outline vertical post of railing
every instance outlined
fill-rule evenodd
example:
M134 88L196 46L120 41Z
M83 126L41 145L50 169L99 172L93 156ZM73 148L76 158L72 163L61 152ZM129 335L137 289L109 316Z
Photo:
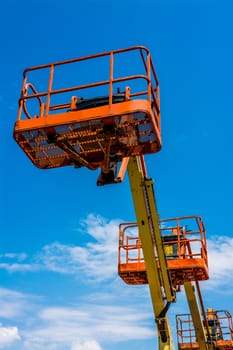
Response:
M129 239L127 236L126 241L126 264L128 264L129 256L128 250L129 244Z
M21 94L19 101L19 107L18 111L17 120L20 120L22 112L24 101L24 95L26 83L27 79L26 74L24 71L24 76L22 85Z
M153 102L155 103L154 110L154 111L156 115L156 119L158 126L159 130L161 130L160 113L160 96L159 83L154 66L153 65L152 60L151 62L151 70L153 78L155 81L155 88L153 88L153 98L155 98L155 100Z
M189 338L189 343L192 344L193 342L193 337L192 332L193 334L193 329L191 315L189 315L188 318L188 324Z
M118 266L120 266L121 262L121 252L122 246L119 238L118 251Z
M136 244L138 252L137 256L138 254L138 260L137 258L138 261L136 262L140 263L141 261L141 242L139 240L139 235L136 241Z
M111 106L112 102L112 98L113 88L112 84L113 80L113 59L114 55L113 57L113 52L110 52L110 71L109 86L109 103Z
M52 88L53 79L54 71L54 64L52 64L50 70L49 80L48 87L48 92L46 102L45 115L47 116L49 112L50 105L50 101Z
M149 51L147 54L147 69L148 85L148 101L151 102L151 91L152 87L151 82L151 57Z
M175 222L176 222L177 234L177 247L178 259L182 258L181 257L181 234L180 230L179 219L176 219Z

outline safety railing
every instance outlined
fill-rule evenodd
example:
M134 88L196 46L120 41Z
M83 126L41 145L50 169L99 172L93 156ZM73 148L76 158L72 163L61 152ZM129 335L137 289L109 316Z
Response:
M207 324L205 324L203 316L203 323L206 334L206 343L215 343L215 345L221 345L221 347L228 349L232 349L233 343L233 338L232 317L228 310L218 310L211 313L207 311L205 314L205 317ZM176 316L176 321L177 339L179 347L183 347L188 346L187 348L191 348L197 343L196 334L194 326L192 319L191 314L180 314Z
M176 324L177 336L178 344L193 344L197 342L195 330L192 320L191 314L179 314L181 315L176 315Z
M158 128L160 128L160 106L159 83L149 50L143 46L129 47L131 48L110 51L102 53L33 67L25 69L23 76L23 80L17 120L36 118L50 115L52 113L60 113L65 110L71 108L72 93L84 94L86 99L92 96L98 96L96 93L102 89L99 88L104 87L107 95L109 105L112 104L114 94L122 84L126 90L128 83L130 86L130 93L128 89L128 97L131 99L142 97L148 100L151 104L155 117ZM132 64L131 54L139 56L140 63L136 65L137 73L131 74ZM108 66L108 76L96 81L97 71L101 70L103 66ZM83 63L88 64L94 60L102 60L104 58L104 63L100 61L100 69L94 65L94 71L91 70L92 65L88 66L83 71ZM31 111L26 105L31 102ZM67 68L67 75L63 71L63 67ZM84 83L78 83L84 79L89 81ZM63 75L59 75L59 69L62 69ZM70 81L70 86L66 85ZM60 96L56 100L55 96ZM52 98L56 103L52 103Z
M171 259L182 260L185 265L185 260L201 258L206 266L208 266L208 260L206 244L206 232L201 218L197 216L185 216L185 217L166 219L159 222L162 239L162 242L167 260ZM125 263L124 264L129 265L136 262L140 263L143 262L142 248L138 231L138 227L136 223L124 223L119 225L119 264Z

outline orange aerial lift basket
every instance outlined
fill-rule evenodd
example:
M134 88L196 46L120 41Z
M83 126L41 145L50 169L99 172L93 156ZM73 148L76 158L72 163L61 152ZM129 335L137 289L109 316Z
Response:
M207 324L206 326L203 316L203 322L206 335L206 343L214 345L214 349L225 350L233 350L233 332L232 317L228 310L221 310L215 311L212 309L208 309L205 313L205 317ZM181 314L176 316L176 323L178 346L178 350L188 350L195 349L199 350L199 345L197 341L196 334L194 326L192 319L191 314Z
M188 281L197 281L209 279L208 266L208 261L206 245L206 235L204 226L201 218L197 216L187 216L185 217L175 218L163 220L159 222L163 246L167 264L173 286L178 290L181 285ZM140 238L138 231L138 225L135 223L124 223L119 225L119 242L118 265L119 276L128 284L136 285L148 283L146 271L146 266L144 260ZM155 260L157 258L155 253Z
M120 162L123 158L158 152L161 148L160 125L160 108L159 85L149 50L142 46L131 47L131 48L116 50L59 62L29 68L24 71L22 88L17 119L14 128L14 137L16 141L33 163L41 169L45 169L71 165L78 167L84 166L93 170L99 167L106 172L111 168L112 163Z

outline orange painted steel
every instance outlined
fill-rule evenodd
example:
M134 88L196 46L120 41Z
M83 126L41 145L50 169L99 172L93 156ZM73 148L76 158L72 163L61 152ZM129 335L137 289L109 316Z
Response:
M104 172L108 171L112 162L118 162L127 157L153 153L157 152L161 149L159 83L149 50L141 45L125 49L117 50L29 68L23 72L23 81L17 119L14 128L14 138L36 167L45 169L72 165L76 167L84 166L92 170L101 167ZM83 64L88 64L95 61L100 62L99 75L102 70L102 59L108 67L108 75L97 79L91 75L88 69L83 72ZM132 54L138 56L140 64L135 75L131 73L132 66L130 58ZM60 70L68 72L62 80ZM83 78L88 75L88 83L82 83ZM66 85L71 79L75 84ZM104 96L98 95L104 91ZM119 63L119 58L124 61Z
M187 217L173 218L159 221L163 245L169 271L173 286L178 290L181 285L187 281L197 281L209 279L208 266L208 259L206 245L206 235L204 226L201 218L197 216L185 216ZM119 242L118 265L118 271L121 278L128 284L136 285L148 283L146 272L146 268L142 252L142 248L138 231L138 227L136 223L122 223L119 228ZM157 258L155 253L155 260Z
M232 317L230 313L226 310L219 310L217 311L213 311L213 314L211 318L209 318L208 310L205 314L206 319L209 323L208 330L208 335L206 331L206 342L209 344L213 344L214 349L225 350L233 350L233 332ZM176 323L178 346L178 350L183 350L200 349L199 345L196 339L196 335L191 315L189 314L181 314L176 316ZM203 321L204 323L204 316Z

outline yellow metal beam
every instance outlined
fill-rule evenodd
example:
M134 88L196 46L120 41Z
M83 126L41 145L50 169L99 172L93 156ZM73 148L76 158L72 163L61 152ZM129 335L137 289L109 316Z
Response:
M153 182L145 177L142 164L139 157L135 157L130 159L128 166L128 173L134 204L139 231L146 268L153 309L157 325L159 340L159 350L173 350L174 348L165 308L166 310L166 302L171 302L175 300L175 294L172 287L166 263L165 255L163 250L158 221L158 216L155 201L153 187Z
M197 299L195 291L195 288L192 282L184 282L184 287L191 314L197 340L199 347L200 350L206 350L211 349L206 342L206 337L204 329L203 321L201 315Z

